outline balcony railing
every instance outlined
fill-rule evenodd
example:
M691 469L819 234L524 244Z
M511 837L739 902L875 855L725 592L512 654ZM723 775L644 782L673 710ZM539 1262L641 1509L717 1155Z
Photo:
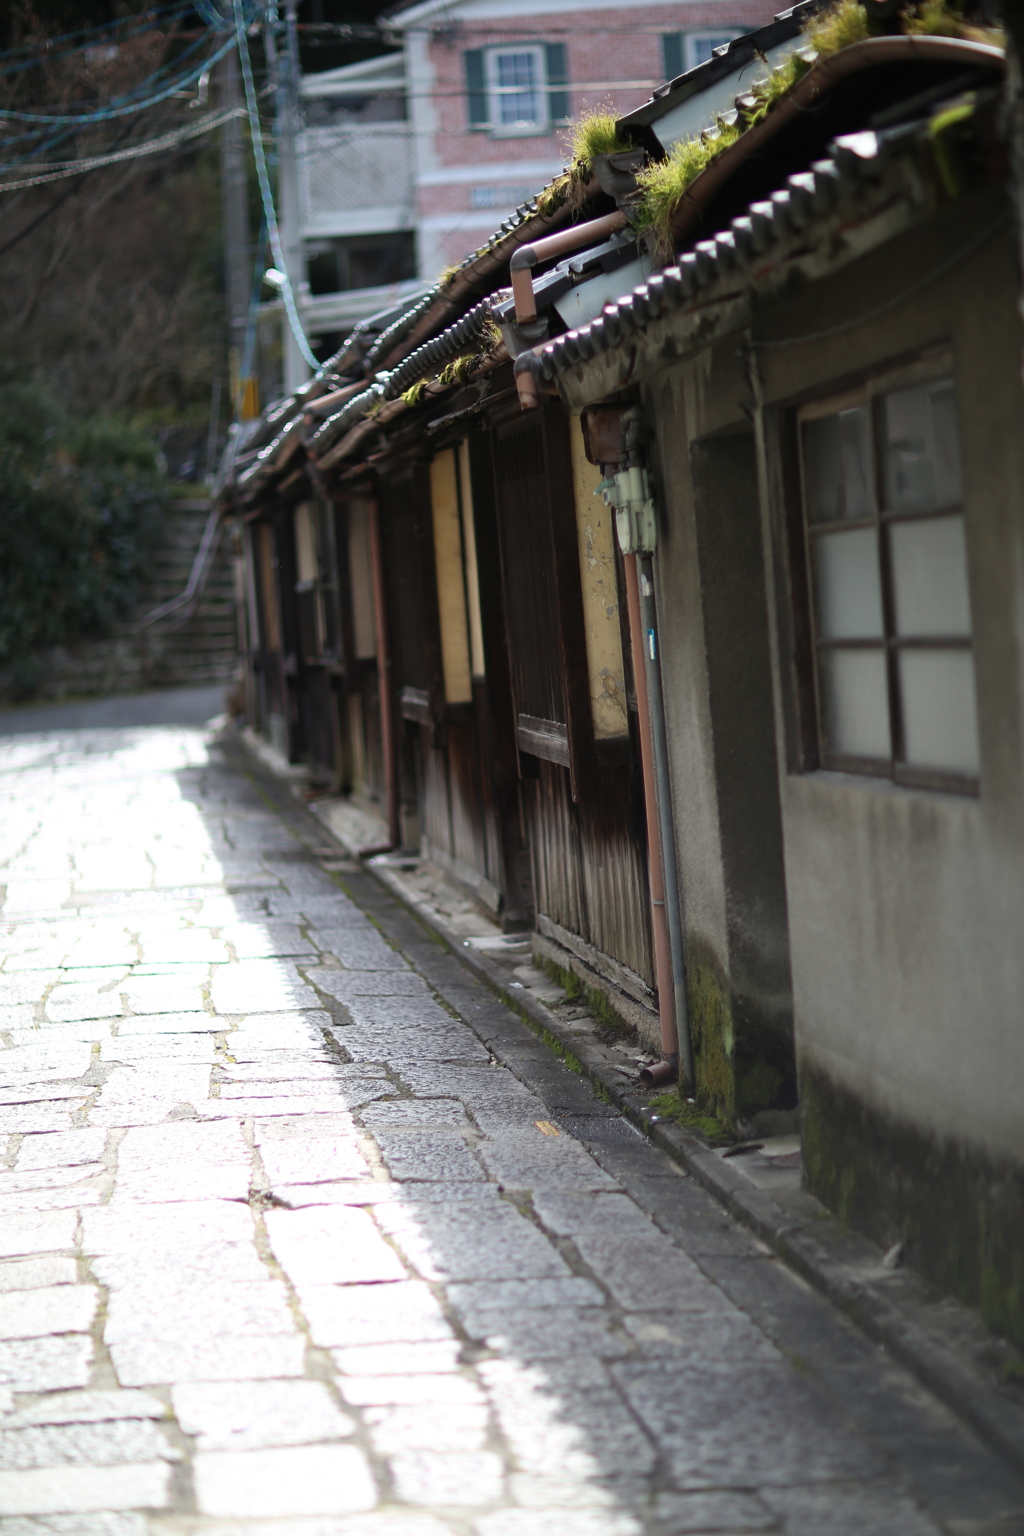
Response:
M303 225L307 233L335 228L340 232L358 233L359 215L367 214L367 229L374 229L373 213L379 214L378 229L410 223L414 204L414 173L410 125L405 122L387 122L355 127L331 126L305 129L298 143ZM396 221L395 213L401 209L402 217Z

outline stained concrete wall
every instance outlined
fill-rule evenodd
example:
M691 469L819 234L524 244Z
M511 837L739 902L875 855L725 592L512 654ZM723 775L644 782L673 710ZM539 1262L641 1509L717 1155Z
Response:
M662 524L656 561L661 649L679 862L683 889L690 998L701 1097L731 1118L789 1106L796 1100L786 910L755 454L749 422L724 419L706 391L708 359L699 359L657 380L648 394L647 414L658 430L653 464Z
M833 1208L884 1243L903 1239L910 1260L940 1285L979 1305L991 1323L1024 1342L1024 1002L1024 400L1019 285L1005 200L995 192L972 197L760 318L752 334L765 403L766 451L761 495L750 471L753 394L748 338L733 336L696 358L668 363L643 386L659 505L658 599L677 836L692 977L717 980L720 1028L743 1031L743 993L754 976L762 1014L785 1031L790 984L799 1068L806 1179ZM803 770L797 725L793 618L802 578L789 564L785 445L794 407L944 347L952 353L961 436L982 767L978 796L913 788L859 775ZM749 529L759 501L762 566L751 554ZM949 253L971 243L977 248L950 266ZM695 1023L709 1002L697 987Z
M772 323L773 339L827 329L862 314L869 318L832 337L760 351L768 418L771 490L765 528L774 604L776 715L781 727L792 692L781 458L786 406L942 345L951 347L961 436L981 753L980 795L940 793L852 775L796 771L792 728L779 730L779 772L807 1176L811 1186L843 1214L885 1242L904 1239L909 1257L940 1284L981 1305L991 1323L1024 1338L1024 1139L1020 1099L1024 1073L1024 725L1024 396L1020 376L1023 336L1017 306L1018 280L1008 219L974 254L939 279L871 319L888 294L913 286L968 229L998 218L1001 199L991 195L954 209L809 294Z

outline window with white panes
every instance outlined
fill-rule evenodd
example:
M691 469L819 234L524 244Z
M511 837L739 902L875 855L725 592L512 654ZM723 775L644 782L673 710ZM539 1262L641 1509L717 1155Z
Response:
M877 383L847 396L806 406L799 415L804 520L809 578L820 761L823 766L892 777L899 782L971 790L978 785L979 753L962 479L954 383L949 376L919 378L890 387Z
M487 52L488 87L491 100L491 120L497 133L535 132L547 124L545 61L542 49L538 45L523 48L491 49Z

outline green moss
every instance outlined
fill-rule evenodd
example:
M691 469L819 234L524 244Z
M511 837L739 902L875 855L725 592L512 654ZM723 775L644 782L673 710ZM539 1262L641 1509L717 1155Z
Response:
M673 1091L658 1095L650 1101L649 1108L662 1118L696 1131L712 1140L727 1141L731 1139L731 1129L720 1117L702 1110L695 1104L691 1104L677 1092Z
M579 1001L585 1003L594 1018L599 1038L614 1037L618 1038L635 1036L635 1031L616 1010L607 993L599 987L588 987L576 972L546 957L540 957L538 963L547 975L565 990L567 1001Z
M902 1240L909 1265L939 1289L978 1309L989 1328L1024 1346L1024 1170L1004 1159L997 1160L951 1137L941 1138L894 1120L831 1081L826 1074L804 1062L801 1069L801 1130L804 1173L808 1188L839 1217L872 1238L882 1249Z
M818 58L826 58L879 32L879 24L872 22L860 0L837 0L836 4L806 22L803 31L806 47L789 55L777 68L771 68L748 89L749 102L734 115L719 119L716 128L675 145L666 159L647 167L637 175L642 195L631 216L637 232L648 232L651 245L664 261L673 255L671 224L673 212L694 181L724 149L761 121L792 91ZM900 13L900 28L908 34L957 37L1004 47L1000 29L971 27L964 22L961 10L947 0L921 0Z
M408 407L415 407L421 402L426 386L427 381L424 378L415 382L410 388L403 392L400 398Z
M695 1072L694 1096L699 1110L728 1126L734 1125L736 1117L736 1097L734 1063L734 1032L730 1006L724 987L708 963L691 963L687 971L687 988Z
M739 137L741 130L738 124L719 119L718 127L696 138L682 141L675 145L666 159L644 167L636 174L641 196L630 218L638 232L650 231L652 242L660 254L667 259L672 251L670 224L674 210L694 180L721 152Z
M737 1077L736 1090L736 1101L739 1114L745 1118L762 1109L772 1107L777 1104L784 1081L782 1072L762 1058L755 1061L751 1067Z

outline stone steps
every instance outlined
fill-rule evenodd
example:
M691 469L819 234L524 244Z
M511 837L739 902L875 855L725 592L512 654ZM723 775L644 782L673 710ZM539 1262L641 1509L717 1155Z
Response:
M143 631L139 622L153 610L184 592L208 518L208 504L196 501L171 505L134 612L107 639L83 641L71 646L54 647L32 658L36 684L34 696L39 699L136 691L147 688L210 684L231 679L236 663L236 623L232 561L227 541L223 536L195 612L183 629L162 633L160 624ZM0 669L0 697L15 697L15 681L9 669Z

